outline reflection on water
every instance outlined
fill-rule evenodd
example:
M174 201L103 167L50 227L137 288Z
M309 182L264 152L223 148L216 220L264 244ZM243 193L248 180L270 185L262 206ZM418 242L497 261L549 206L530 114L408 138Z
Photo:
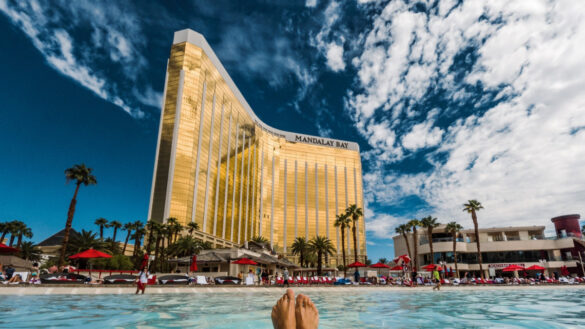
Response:
M323 291L308 293L320 310L322 328L460 328L519 327L526 328L565 328L585 325L585 304L582 297L585 292L583 288L569 289L456 291L435 292L418 290L414 292L398 292L390 289L374 292L349 290L342 292ZM136 296L132 295L16 296L6 296L0 304L0 324L2 328L30 328L77 327L81 324L86 328L123 327L159 328L178 327L203 328L272 328L269 311L283 291L274 290L266 293L216 293L172 294Z

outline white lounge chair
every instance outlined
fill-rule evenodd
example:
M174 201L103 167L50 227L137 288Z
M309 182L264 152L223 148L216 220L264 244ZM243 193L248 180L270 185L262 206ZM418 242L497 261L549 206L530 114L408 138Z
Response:
M205 276L196 276L196 284L201 285L206 285L208 284L206 279Z
M250 276L247 276L245 282L246 285L254 285L254 278Z

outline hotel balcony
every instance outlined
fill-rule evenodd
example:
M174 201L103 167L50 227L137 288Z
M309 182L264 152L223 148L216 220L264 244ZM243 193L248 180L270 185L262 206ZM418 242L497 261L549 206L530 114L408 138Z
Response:
M540 239L524 240L490 241L480 241L480 244L482 252L513 251L516 250L545 250L568 249L573 248L574 246L573 238L569 237L565 238ZM438 239L433 239L433 252L449 252L453 250L453 243L451 238L440 238ZM476 243L474 242L464 242L459 238L456 247L458 252L477 252ZM426 241L422 241L417 251L420 254L430 253L430 244ZM449 241L444 241L446 239Z

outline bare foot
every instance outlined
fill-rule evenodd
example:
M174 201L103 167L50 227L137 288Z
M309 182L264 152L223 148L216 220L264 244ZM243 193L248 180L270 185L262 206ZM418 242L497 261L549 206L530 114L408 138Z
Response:
M296 328L295 309L295 302L294 293L292 289L287 289L286 293L279 299L273 308L271 316L274 329L292 329Z
M319 321L319 313L317 309L313 303L310 298L300 293L297 297L295 310L296 322L296 329L317 329Z

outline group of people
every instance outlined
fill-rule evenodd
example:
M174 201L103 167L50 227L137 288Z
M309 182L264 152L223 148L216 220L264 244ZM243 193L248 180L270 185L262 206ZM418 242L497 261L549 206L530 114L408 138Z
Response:
M15 268L10 264L4 266L0 263L0 282L6 284L10 284L27 283L36 284L40 283L39 272L39 264L34 262L30 271L24 272L17 272Z

